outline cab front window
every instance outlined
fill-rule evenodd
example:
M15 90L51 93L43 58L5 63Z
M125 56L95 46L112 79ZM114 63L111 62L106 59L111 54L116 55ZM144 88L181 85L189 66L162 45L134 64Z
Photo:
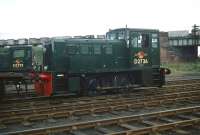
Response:
M125 37L124 32L119 32L118 35L118 39L125 39Z
M116 39L116 34L114 33L110 33L107 35L107 39L114 40Z
M25 50L19 49L21 50L15 50L13 53L13 57L16 58L23 58L25 55Z

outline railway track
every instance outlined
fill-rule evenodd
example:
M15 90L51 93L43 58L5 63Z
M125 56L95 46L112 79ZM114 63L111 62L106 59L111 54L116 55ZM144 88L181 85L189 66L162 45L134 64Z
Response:
M56 132L58 128L55 128L55 124L51 123L56 123L63 120L75 119L81 117L85 117L85 115L90 116L88 117L95 116L95 117L101 114L115 114L120 111L135 112L140 111L137 115L141 112L147 112L152 111L152 114L156 110L162 110L166 111L171 108L174 109L174 107L169 107L175 105L176 110L177 106L181 107L185 106L186 107L191 106L191 102L194 105L199 104L200 92L199 85L186 85L188 86L183 88L191 88L190 90L184 89L180 89L169 92L164 93L160 93L160 95L152 95L146 94L149 95L142 98L138 98L134 99L132 96L112 99L102 100L98 100L90 102L79 102L72 104L68 104L54 105L46 107L42 107L38 108L38 107L26 109L17 110L1 111L0 114L0 124L2 128L2 133L26 134L34 131L33 134L40 132L37 130L42 128L49 133L49 131ZM50 120L50 126L45 127L44 126L34 128L34 130L31 130L33 125L41 125L42 120L45 124L47 126ZM15 132L7 132L14 129L13 125L18 125L18 129L24 129L23 132L19 131ZM88 123L85 120L79 122L83 122ZM75 134L80 131L75 130ZM127 116L126 112L124 117ZM70 123L74 123L71 120ZM58 132L63 132L62 130ZM151 108L151 110L148 109ZM116 115L119 116L119 114ZM113 119L112 118L107 119ZM46 130L49 129L51 130ZM1 129L0 132L1 134Z
M39 135L48 134L68 134L72 135L101 134L109 134L113 135L124 134L146 134L150 133L153 134L162 133L164 134L170 132L177 131L186 126L198 126L200 121L200 90L199 86L200 84L198 80L193 81L182 84L177 83L176 85L168 85L162 88L142 88L128 94L108 95L93 97L86 97L55 100L37 100L33 101L29 100L20 101L15 103L10 102L8 103L2 103L0 107L0 134L35 134Z
M153 97L155 98L149 97L147 97L143 99L137 100L129 98L125 98L113 100L102 101L93 103L78 104L68 105L70 104L64 105L53 106L25 109L19 110L5 111L1 111L0 114L0 123L3 124L17 123L22 123L28 121L45 120L51 118L63 118L75 116L80 115L91 114L95 113L110 112L110 111L132 109L156 106L173 103L173 102L184 101L184 102L191 101L199 100L200 98L200 90L196 90L198 91L193 91L177 93L167 94Z
M185 84L199 82L200 81L200 77L191 78L187 79L186 77L186 80L183 76L183 78L177 79L176 78L174 79L170 78L172 79L167 79L166 84L167 85L181 84Z
M131 134L140 134L155 133L167 130L171 130L176 128L194 125L196 125L200 123L200 106L195 106L191 107L186 107L177 109L173 109L162 111L152 112L135 115L123 116L114 117L110 118L106 118L81 122L78 122L70 123L42 128L38 128L20 131L9 132L5 134L18 134L22 135L27 134L43 134L41 135L50 134L54 134L62 132L63 134L63 131L66 135L67 133L84 135L88 132L91 134L100 134L119 135L126 134L124 135Z
M200 83L196 83L196 82L194 83L187 84L181 85L172 85L166 86L162 88L158 89L159 88L153 88L147 89L147 88L134 91L127 94L108 95L94 97L90 97L72 98L63 98L55 100L51 100L51 98L49 98L49 100L42 101L44 100L32 101L30 100L22 102L18 102L4 103L0 104L0 110L11 110L15 109L15 110L19 109L34 108L41 108L41 106L51 106L55 105L58 106L62 104L64 104L64 107L67 103L72 104L83 103L87 104L91 102L93 103L95 102L117 100L115 99L125 98L138 99L144 98L146 96L153 99L155 95L158 95L168 93L176 93L186 91L192 91L195 89L200 89L199 87Z

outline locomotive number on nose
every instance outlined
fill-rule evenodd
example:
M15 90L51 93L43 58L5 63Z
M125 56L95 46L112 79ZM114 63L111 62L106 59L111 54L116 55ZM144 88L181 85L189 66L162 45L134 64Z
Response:
M135 58L134 60L134 64L148 64L148 60L147 59L143 59Z
M23 68L25 66L22 64L13 64L13 68Z

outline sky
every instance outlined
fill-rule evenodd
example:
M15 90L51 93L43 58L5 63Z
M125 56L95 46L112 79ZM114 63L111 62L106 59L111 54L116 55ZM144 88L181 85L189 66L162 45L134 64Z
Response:
M161 31L186 30L190 30L193 24L200 25L200 15L199 17L200 9L200 0L0 0L0 39L17 38L42 37L63 36L86 35L94 34L95 35L105 34L109 29L121 28L127 26L131 28L145 28L158 29Z

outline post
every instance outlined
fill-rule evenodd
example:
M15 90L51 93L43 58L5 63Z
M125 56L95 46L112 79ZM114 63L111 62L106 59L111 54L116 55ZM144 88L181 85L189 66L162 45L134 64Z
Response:
M192 30L192 34L194 41L194 45L197 46L198 42L197 33L199 26L198 27L195 23Z

